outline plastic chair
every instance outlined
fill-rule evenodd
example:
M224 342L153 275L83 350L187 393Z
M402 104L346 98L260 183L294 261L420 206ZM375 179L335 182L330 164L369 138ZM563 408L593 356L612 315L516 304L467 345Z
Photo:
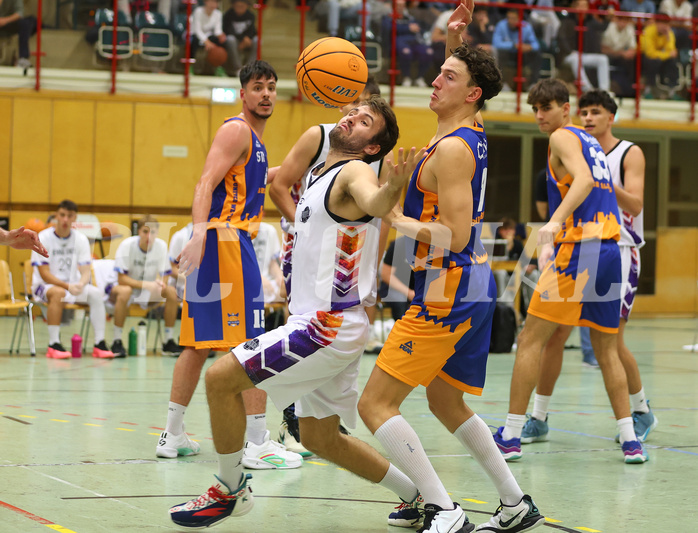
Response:
M172 31L168 27L163 15L157 12L142 11L137 13L135 23L138 30L138 53L141 58L152 61L166 61L172 58L174 53L174 39Z
M15 353L19 354L23 329L22 317L26 318L27 326L28 339L31 356L36 354L32 312L33 304L27 297L23 300L16 300L14 295L13 280L11 271L7 262L0 259L0 311L16 311L17 314L10 347L10 354L12 354L15 344L15 339L17 339L17 347ZM21 326L18 336L17 334L17 326Z
M95 45L97 53L100 56L110 60L115 53L118 60L126 59L132 56L134 51L133 44L133 30L127 24L126 14L119 10L117 17L116 46L114 46L113 39L113 24L114 16L112 10L102 8L95 11L95 25L99 28L97 41Z

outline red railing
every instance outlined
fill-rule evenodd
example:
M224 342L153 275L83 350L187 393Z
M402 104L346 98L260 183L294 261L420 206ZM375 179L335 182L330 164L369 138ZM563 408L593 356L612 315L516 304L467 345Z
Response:
M516 9L519 13L519 20L523 22L526 11L534 10L577 14L578 20L575 29L577 33L577 49L583 52L586 29L583 18L587 15L607 15L605 11L549 7L502 3L482 3L489 8ZM643 88L642 83L642 53L640 41L644 27L655 16L637 13L615 12L616 16L630 17L636 20L636 36L635 77L633 86L635 93L635 119L640 117ZM670 22L691 22L691 36L690 82L687 88L690 109L688 119L691 123L695 122L695 109L698 90L696 86L696 64L698 53L698 18L686 19L671 17ZM390 103L394 106L396 79L400 72L397 68L396 42L398 13L396 0L392 0L391 26L389 38L390 50L389 66L386 70L390 87ZM187 11L183 64L184 64L184 82L183 95L188 98L190 90L190 75L191 65L195 60L191 56L191 32L190 21L192 9L197 0L183 0ZM523 69L523 24L519 21L516 73L513 79L515 87L515 113L521 113L521 98L526 80ZM111 82L110 93L115 95L118 68L117 39L118 13L117 0L113 0L113 14L111 72ZM31 54L36 57L36 70L35 90L41 90L41 57L45 55L42 49L41 19L42 15L42 0L38 0L37 50ZM306 37L306 24L309 8L305 0L301 0L296 8L300 14L299 37L299 53L304 50ZM258 38L256 54L257 59L262 58L263 22L266 6L264 0L260 0L253 6L257 10ZM366 53L366 29L370 24L366 7L368 0L361 0L362 6L358 12L363 30L361 37L361 50ZM577 97L582 94L582 81L583 57L579 52L574 84L577 89ZM429 3L439 1L458 5L458 0L424 0ZM300 89L296 97L300 100Z

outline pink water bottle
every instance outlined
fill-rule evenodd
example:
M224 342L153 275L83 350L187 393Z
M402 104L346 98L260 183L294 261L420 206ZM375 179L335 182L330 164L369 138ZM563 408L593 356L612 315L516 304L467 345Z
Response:
M71 348L73 358L80 358L82 353L82 339L79 334L75 334L72 338L72 344Z

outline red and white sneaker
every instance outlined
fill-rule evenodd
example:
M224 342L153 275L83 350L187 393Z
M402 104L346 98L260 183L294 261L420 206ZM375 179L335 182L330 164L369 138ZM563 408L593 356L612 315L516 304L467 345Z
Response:
M54 343L49 346L46 355L47 358L66 359L72 357L71 353L64 348L60 343Z
M96 344L93 348L92 357L97 358L108 358L110 359L115 357L115 354L109 350L104 340L103 340Z
M197 498L170 508L170 517L174 523L185 528L200 529L209 527L218 523L231 516L241 516L247 514L252 508L254 504L251 488L247 484L252 475L245 474L239 487L233 491L215 475L218 483L210 488L207 492Z

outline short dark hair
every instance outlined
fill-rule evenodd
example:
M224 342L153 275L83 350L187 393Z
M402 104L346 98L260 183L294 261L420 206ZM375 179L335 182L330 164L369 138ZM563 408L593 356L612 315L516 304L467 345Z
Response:
M241 87L245 88L248 82L253 79L257 80L262 78L267 79L273 78L275 82L278 81L278 77L273 67L267 62L260 60L255 60L245 65L240 71L239 76Z
M569 91L565 83L557 79L551 78L540 80L529 89L527 100L528 105L546 105L555 102L561 105L569 102Z
M362 92L371 95L381 96L381 92L380 87L373 75L369 74L364 90Z
M61 201L57 208L57 210L64 209L68 211L76 212L77 214L78 210L78 207L76 203L70 200L66 199L62 201Z
M597 105L602 107L615 116L618 107L615 101L608 92L600 89L593 89L586 92L580 97L579 104L580 109L591 106Z
M361 106L368 106L374 112L383 117L384 121L384 126L380 132L375 135L373 139L371 139L370 144L380 144L380 151L376 154L364 156L364 161L368 163L380 160L394 148L399 137L399 130L396 117L394 112L386 101L378 96L374 95L359 104Z
M151 228L154 227L159 227L159 223L156 218L151 215L146 215L137 221L137 230L140 231L140 229L147 225Z
M471 77L471 86L476 86L482 89L482 95L475 104L479 111L484 105L485 101L495 97L501 90L503 86L502 75L492 55L480 48L476 48L470 47L467 43L463 43L451 52L453 56L463 61L466 65Z

